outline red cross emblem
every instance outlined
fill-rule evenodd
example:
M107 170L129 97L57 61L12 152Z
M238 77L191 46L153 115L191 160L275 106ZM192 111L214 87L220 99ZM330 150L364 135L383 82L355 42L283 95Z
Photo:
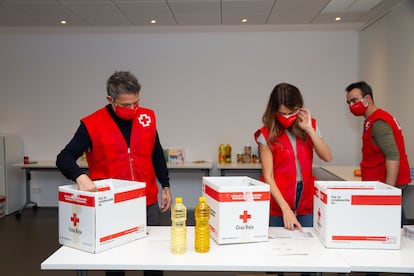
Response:
M144 127L146 127L150 125L151 123L151 117L146 114L141 114L138 119L139 123Z
M243 220L243 223L247 223L247 220L251 218L251 214L250 213L249 215L247 210L245 210L244 209L243 214L242 214L238 217Z
M79 224L79 218L78 218L76 213L74 213L72 217L70 219L73 223L74 227L78 226L77 225L78 222Z

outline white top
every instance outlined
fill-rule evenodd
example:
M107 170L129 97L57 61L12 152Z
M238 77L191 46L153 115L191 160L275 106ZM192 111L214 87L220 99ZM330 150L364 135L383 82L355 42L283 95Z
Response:
M296 168L296 180L297 182L302 180L302 176L299 162L297 157L296 142L296 138L292 134L290 131L286 131L286 132L291 143L295 158ZM263 134L261 132L257 139L257 142L264 145L267 145L267 142ZM316 125L316 132L318 136L322 138L319 128Z

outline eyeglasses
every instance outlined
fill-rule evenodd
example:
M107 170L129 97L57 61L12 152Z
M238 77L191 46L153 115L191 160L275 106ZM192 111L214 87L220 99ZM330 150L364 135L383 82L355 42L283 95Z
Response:
M130 103L114 103L115 105L127 108L131 108L132 109L138 106L139 100L138 102Z
M353 97L355 98L351 98L351 99L346 101L349 106L351 103L354 104L364 99L364 96L363 98L359 98Z
M287 112L281 112L277 111L278 114L286 116L290 116L294 115L299 112L299 108L294 108L291 112L285 113Z
M139 104L139 97L135 102L131 103L119 103L115 102L112 98L111 101L114 106L118 106L126 108L132 108L130 109L136 108Z

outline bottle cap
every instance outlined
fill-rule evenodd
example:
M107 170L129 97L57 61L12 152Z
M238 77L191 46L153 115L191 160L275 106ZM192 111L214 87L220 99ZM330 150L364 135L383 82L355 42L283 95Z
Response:
M204 196L200 196L202 197L199 197L199 202L206 202L206 198Z
M177 203L182 203L182 198L181 197L177 197L175 201Z

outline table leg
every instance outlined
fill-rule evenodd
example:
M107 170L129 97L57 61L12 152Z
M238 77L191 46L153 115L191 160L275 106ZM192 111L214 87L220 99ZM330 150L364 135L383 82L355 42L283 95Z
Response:
M30 186L31 176L30 169L25 169L26 183L26 201L25 203L20 210L16 213L16 217L20 217L24 209L30 206L31 205L33 205L33 208L37 208L37 203L31 200Z

